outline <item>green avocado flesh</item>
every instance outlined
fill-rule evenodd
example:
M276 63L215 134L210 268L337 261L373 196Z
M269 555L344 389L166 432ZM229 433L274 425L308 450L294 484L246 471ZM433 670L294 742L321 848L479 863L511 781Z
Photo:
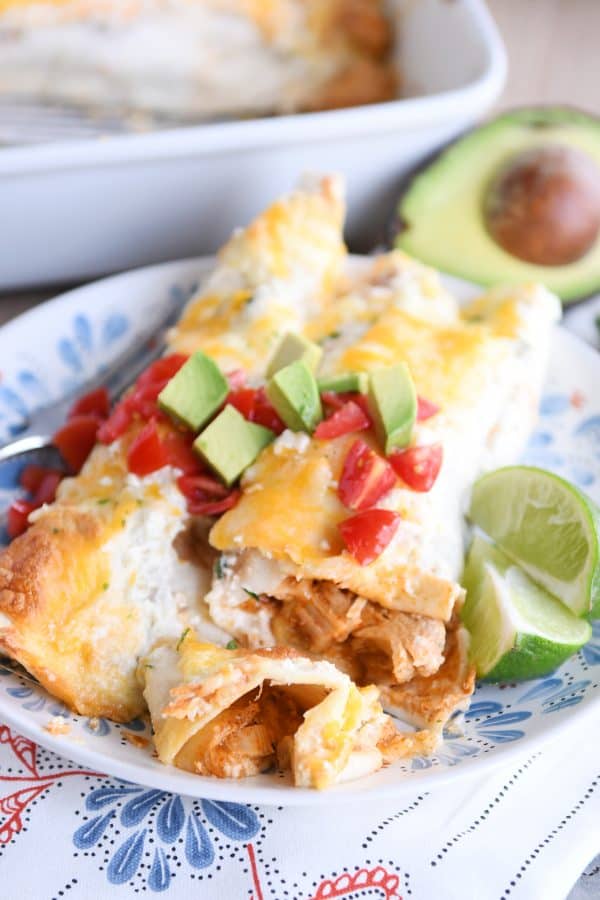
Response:
M267 384L266 390L268 398L283 421L291 430L312 432L322 419L322 407L316 380L305 362L299 360L278 371Z
M489 187L502 168L519 153L551 145L559 145L581 151L600 167L600 120L573 109L548 107L518 110L502 115L458 140L413 178L398 205L394 242L396 246L426 263L456 276L488 286L536 281L542 283L568 303L600 290L600 235L581 259L562 265L535 265L522 260L504 250L488 233L483 213Z
M379 441L388 455L392 450L406 447L410 442L417 411L417 400L415 388L407 365L403 362L396 365L375 371L370 376L368 403Z
M278 371L296 361L302 360L313 373L318 368L323 352L320 347L304 337L295 333L289 332L282 337L267 368L266 376L271 377Z
M348 393L358 392L356 393L366 394L368 390L369 381L367 373L359 372L345 372L339 374L321 377L317 381L319 392Z
M262 449L274 440L275 435L271 430L247 421L233 406L227 405L222 411L198 437L193 446L195 451L208 463L227 485L231 485L254 461Z
M193 431L198 431L211 417L223 403L229 391L228 382L212 359L201 352L196 352L190 358L167 384L158 397L159 407Z

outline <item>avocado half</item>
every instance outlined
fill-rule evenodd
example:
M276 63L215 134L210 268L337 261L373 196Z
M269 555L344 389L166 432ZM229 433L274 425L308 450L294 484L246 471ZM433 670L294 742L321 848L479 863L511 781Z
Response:
M600 290L600 120L575 109L559 107L517 109L502 115L457 140L409 178L402 193L392 226L392 245L445 272L485 285L540 281L568 304Z

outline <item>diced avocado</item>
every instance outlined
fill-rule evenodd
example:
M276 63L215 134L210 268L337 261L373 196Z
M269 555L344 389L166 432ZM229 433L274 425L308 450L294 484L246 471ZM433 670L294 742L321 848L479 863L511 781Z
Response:
M336 393L357 392L362 394L366 394L368 390L369 381L367 373L359 372L345 372L329 376L325 376L317 380L317 384L320 392L332 392Z
M197 431L207 422L223 403L229 391L229 384L214 361L203 353L199 351L192 355L161 392L158 398L159 407L193 431Z
M600 119L569 107L538 107L507 112L458 139L406 182L392 227L394 245L426 263L447 273L485 285L540 282L568 303L597 292L600 288Z
M215 471L227 485L231 485L254 461L262 449L274 440L275 434L269 429L247 421L234 407L228 404L214 420L204 430L196 439L193 445L194 449Z
M369 408L379 440L387 455L394 449L405 447L409 444L417 412L417 398L415 388L408 367L404 362L393 366L378 370L370 374L369 394L368 398Z
M266 373L268 377L275 375L278 371L296 361L303 361L312 372L316 371L320 362L323 351L319 346L300 335L288 332L281 338L269 363Z
M315 378L305 362L297 361L280 370L271 378L266 387L267 396L278 414L288 427L294 431L303 431L312 432L322 419L322 409L319 392Z

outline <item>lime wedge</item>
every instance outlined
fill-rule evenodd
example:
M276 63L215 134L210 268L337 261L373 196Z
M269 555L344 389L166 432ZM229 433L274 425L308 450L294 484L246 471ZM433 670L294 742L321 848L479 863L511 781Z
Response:
M591 627L589 622L574 615L565 606L534 582L496 547L477 534L470 550L462 582L467 590L467 598L462 611L463 621L471 635L470 657L479 677L491 681L518 681L545 676L554 670L591 638Z
M536 582L560 600L577 615L600 615L600 512L588 497L568 482L550 472L528 466L512 466L499 469L484 476L475 483L468 517Z

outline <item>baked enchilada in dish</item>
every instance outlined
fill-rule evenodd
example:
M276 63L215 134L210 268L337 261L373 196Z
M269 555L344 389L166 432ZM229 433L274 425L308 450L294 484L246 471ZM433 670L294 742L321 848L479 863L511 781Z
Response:
M202 118L283 113L356 105L389 99L397 94L396 76L390 60L391 27L378 0L153 0L0 0L0 93L83 105L99 111L140 111L176 117Z
M219 255L215 270L191 301L169 336L169 353L144 373L97 430L97 442L78 475L60 483L55 501L32 512L27 530L0 555L0 647L79 713L124 721L149 710L160 760L193 772L238 778L278 765L300 786L323 787L373 771L397 758L432 752L450 715L467 706L474 687L466 633L460 622L465 508L477 474L517 458L534 423L552 326L559 316L558 300L538 285L492 290L462 309L433 272L398 252L360 259L348 257L343 244L344 193L337 177L311 178L232 237Z

